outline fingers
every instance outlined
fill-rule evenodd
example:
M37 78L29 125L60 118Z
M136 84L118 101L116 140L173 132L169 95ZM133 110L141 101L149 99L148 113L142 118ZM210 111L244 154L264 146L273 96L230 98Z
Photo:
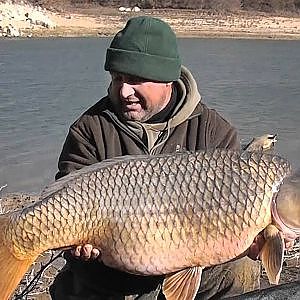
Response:
M99 260L100 253L99 249L95 248L90 244L86 244L82 246L81 245L77 246L73 249L71 251L72 255L79 259L86 261L90 259L94 260L94 259L98 258Z
M93 260L97 258L100 259L101 259L100 254L100 253L99 249L95 248L93 248L91 254L91 259L93 259Z
M252 244L249 249L248 254L248 255L251 259L255 260L259 259L259 255L265 243L265 240L262 234L259 234L254 240Z
M291 250L293 248L295 240L285 240L285 247L287 250Z
M75 247L75 248L71 250L72 255L76 257L80 257L81 253L81 250L82 246L79 246Z
M259 233L255 238L252 244L249 248L248 250L248 254L247 254L251 259L256 260L260 258L260 253L265 243L265 239L262 233ZM293 248L295 240L293 239L289 239L285 237L284 239L285 245L285 249L290 250Z
M249 257L254 260L257 260L259 258L260 248L257 244L253 243L250 247L248 253L248 257Z
M92 245L88 244L84 245L81 249L81 258L84 260L89 260L91 258L91 254L93 247Z

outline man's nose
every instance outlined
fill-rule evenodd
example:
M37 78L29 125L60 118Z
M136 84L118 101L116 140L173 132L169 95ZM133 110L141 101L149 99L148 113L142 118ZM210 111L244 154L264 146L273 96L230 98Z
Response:
M133 85L131 85L127 83L123 82L121 86L120 93L123 98L126 98L132 95L134 95L135 92L132 86Z

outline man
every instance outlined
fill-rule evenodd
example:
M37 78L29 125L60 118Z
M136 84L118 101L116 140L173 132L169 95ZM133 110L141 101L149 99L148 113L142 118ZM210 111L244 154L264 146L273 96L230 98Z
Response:
M210 109L202 103L195 80L189 70L181 65L175 34L167 24L158 19L143 16L130 19L123 30L116 34L106 54L105 70L110 72L111 78L108 94L87 111L71 126L59 160L59 171L56 176L57 179L84 166L113 157L131 154L149 154L168 153L179 151L213 148L240 149L236 130L214 110ZM101 249L96 249L91 245L79 245L70 253L66 253L67 264L63 271L58 275L51 289L52 299L124 299L126 295L137 295L142 299L145 294L158 292L164 276L153 276L145 277L124 273L107 267L101 263ZM259 287L258 282L260 264L246 257L229 263L204 270L198 295L201 300L242 293ZM165 299L161 292L157 299Z

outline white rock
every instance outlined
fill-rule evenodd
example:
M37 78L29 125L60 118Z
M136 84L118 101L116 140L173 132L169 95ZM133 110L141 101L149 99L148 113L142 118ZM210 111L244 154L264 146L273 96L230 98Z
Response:
M139 12L142 10L137 6L136 6L132 8L132 11L135 12Z
M23 2L16 4L8 1L4 3L0 1L0 20L3 27L8 24L12 24L14 28L20 28L27 27L26 23L30 23L31 25L36 26L36 25L45 27L50 28L55 28L55 23L51 19L51 13L43 9L39 6L35 6L27 4ZM9 28L9 31L12 31L12 34L18 34L11 28ZM21 26L20 22L23 22Z
M124 10L125 12L126 8L121 6L121 8L120 6L118 10L123 12Z
M19 37L20 35L19 29L18 29L14 27L10 24L4 28L4 33L6 33L6 35L4 36L11 37Z

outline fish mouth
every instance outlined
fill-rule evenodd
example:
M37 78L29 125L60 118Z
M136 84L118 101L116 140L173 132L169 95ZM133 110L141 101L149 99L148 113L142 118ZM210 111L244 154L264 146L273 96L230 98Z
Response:
M272 218L276 225L282 232L286 240L294 240L298 237L300 237L300 228L299 228L292 226L289 224L279 216L276 203L276 197L274 197L272 201L271 208L271 210Z

